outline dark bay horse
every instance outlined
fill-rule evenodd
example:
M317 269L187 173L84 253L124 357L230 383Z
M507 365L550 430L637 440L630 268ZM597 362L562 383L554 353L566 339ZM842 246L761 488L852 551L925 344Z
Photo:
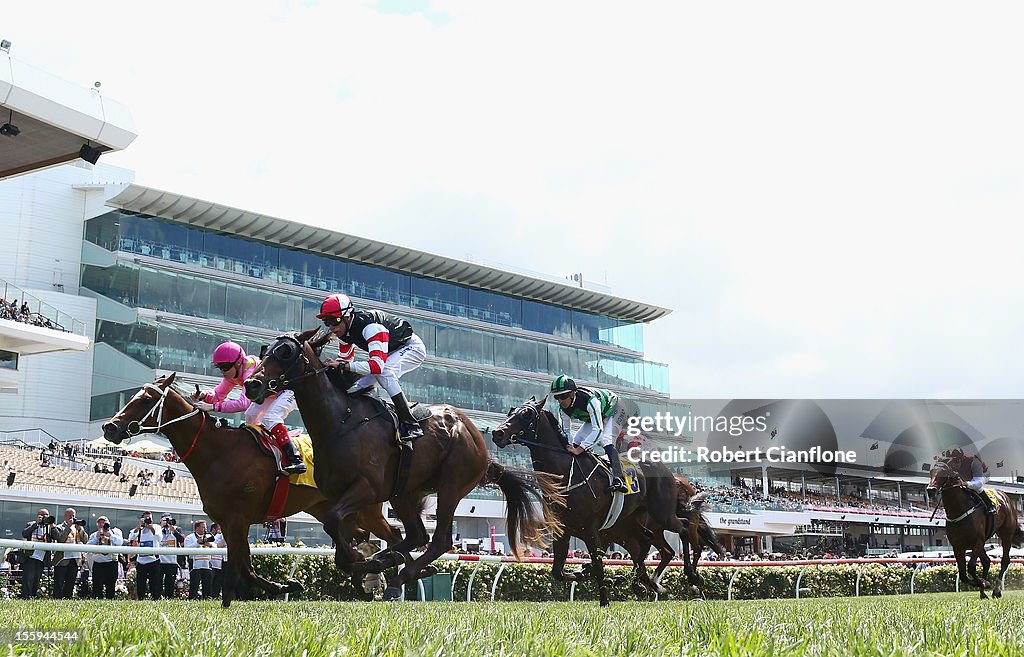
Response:
M704 540L717 551L725 552L710 527L703 521L698 497L693 508L685 503L694 491L684 488L684 482L659 464L638 463L642 476L639 493L626 496L618 520L607 530L601 530L613 501L610 493L606 492L607 476L603 468L597 468L591 456L574 456L566 450L566 440L555 417L545 409L546 397L540 400L534 398L509 413L509 418L491 433L497 447L504 448L511 444L521 444L529 448L535 470L556 476L562 482L566 505L557 512L564 528L563 534L554 545L552 576L563 581L577 579L577 574L563 571L570 535L585 541L592 560L590 573L597 581L601 605L608 604L608 590L603 577L602 548L609 543L619 543L630 553L639 587L635 584L634 592L640 594L643 589L663 593L657 582L675 553L664 537L665 530L678 534L683 543L687 574L692 583L699 583L696 567L700 541ZM652 545L658 548L661 560L653 580L648 574L644 561ZM689 550L692 543L697 551L690 566ZM689 517L679 518L681 511Z
M234 595L234 583L247 580L271 594L302 591L299 582L274 583L256 574L252 566L248 540L249 525L263 522L272 497L277 475L277 463L258 448L249 432L240 428L217 427L213 417L197 409L172 386L176 375L171 374L143 387L112 419L103 425L104 436L109 442L118 443L141 433L160 433L166 436L194 477L202 500L204 512L222 527L229 554L226 568L222 605L228 608ZM332 503L320 492L312 487L291 485L282 518L304 510L322 522ZM361 509L358 519L359 526L392 544L400 542L402 537L390 527L378 506Z
M559 527L549 507L560 499L553 480L510 469L490 460L482 433L462 411L449 405L430 405L431 417L421 422L424 435L415 440L407 479L402 490L394 490L400 457L392 417L367 395L346 393L345 389L332 384L315 350L331 338L328 333L310 345L319 328L279 337L274 341L253 378L245 382L246 396L257 402L273 391L292 389L314 446L316 485L330 498L338 500L326 514L325 529L336 541L335 563L339 569L352 574L354 582L365 573L380 572L389 567L410 561L409 551L428 542L420 513L421 500L431 491L437 494L436 529L426 551L388 582L385 599L398 599L406 582L414 581L429 564L452 547L452 530L456 505L480 484L496 483L507 500L507 534L512 551L519 557L519 540L542 542L546 534L557 534ZM355 527L355 512L364 507L388 499L405 527L406 539L368 561L349 546ZM540 502L544 512L539 514L533 503Z
M1021 547L1024 542L1024 530L1019 526L1017 513L1007 496L1001 491L993 491L999 500L999 508L994 516L989 515L985 505L965 484L971 477L969 462L947 457L937 460L930 470L930 481L927 487L929 494L939 493L946 512L946 533L957 563L960 579L979 589L981 599L987 599L984 589L989 586L988 578L991 560L985 549L986 540L994 535L998 536L1003 550L1000 570L992 589L993 598L1002 598L1002 579L1010 563L1010 546ZM979 559L983 567L981 579L977 577L976 564ZM966 550L971 550L970 560L966 563Z

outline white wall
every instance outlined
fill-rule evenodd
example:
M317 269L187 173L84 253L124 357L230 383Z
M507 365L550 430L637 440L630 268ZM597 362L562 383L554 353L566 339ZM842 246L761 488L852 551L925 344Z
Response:
M83 322L88 336L95 337L96 299L78 296L84 221L109 210L102 203L117 191L113 186L102 186L101 182L124 183L133 178L131 173L114 167L92 166L83 164L57 167L0 182L0 223L5 237L0 242L0 277L27 293ZM21 357L19 364L17 392L0 392L0 431L41 428L61 439L95 438L88 428L94 352L90 350L83 352L61 352ZM94 186L85 191L74 186ZM54 283L63 283L63 293Z

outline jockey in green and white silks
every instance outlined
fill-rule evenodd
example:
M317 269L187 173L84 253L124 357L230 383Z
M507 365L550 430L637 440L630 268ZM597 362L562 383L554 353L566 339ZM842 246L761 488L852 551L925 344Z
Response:
M625 429L627 412L614 392L598 388L580 387L567 375L560 375L552 382L551 391L561 410L559 416L562 429L568 436L571 418L583 422L582 426L569 440L568 451L577 455L593 449L596 445L600 445L608 457L614 476L610 490L617 492L626 492L619 455L615 448L615 441Z

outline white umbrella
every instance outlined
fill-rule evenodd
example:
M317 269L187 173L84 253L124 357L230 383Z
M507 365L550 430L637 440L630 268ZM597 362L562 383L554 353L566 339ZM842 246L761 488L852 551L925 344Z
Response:
M171 450L152 441L144 439L133 443L122 443L121 446L125 451L134 452L141 454L164 453Z

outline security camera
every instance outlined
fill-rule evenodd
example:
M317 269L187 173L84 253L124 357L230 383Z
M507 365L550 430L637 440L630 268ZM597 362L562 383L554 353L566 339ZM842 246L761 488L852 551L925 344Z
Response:
M0 134L9 137L17 137L20 133L20 129L12 123L4 123L0 128Z

